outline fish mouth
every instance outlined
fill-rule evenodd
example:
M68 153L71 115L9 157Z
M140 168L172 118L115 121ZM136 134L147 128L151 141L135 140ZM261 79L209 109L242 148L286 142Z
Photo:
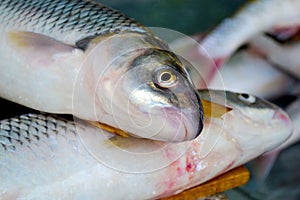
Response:
M163 112L165 113L167 121L174 131L173 133L171 132L168 134L173 134L173 142L180 142L192 140L196 138L201 134L203 127L204 126L200 123L203 123L197 112L189 110L185 110L172 107L166 107L168 108L163 108ZM195 126L197 125L198 127Z
M147 138L149 138L164 141L181 142L194 140L196 138L200 135L203 129L204 121L204 115L203 110L202 103L197 93L186 93L183 98L180 95L177 99L178 104L166 106L162 106L155 112L157 117L154 118L156 126L157 131L153 134Z
M178 111L181 117L182 123L184 127L185 131L185 141L192 140L198 137L201 133L203 129L204 125L204 115L203 106L200 97L199 93L195 89L194 94L196 98L197 99L191 100L189 108L182 108Z

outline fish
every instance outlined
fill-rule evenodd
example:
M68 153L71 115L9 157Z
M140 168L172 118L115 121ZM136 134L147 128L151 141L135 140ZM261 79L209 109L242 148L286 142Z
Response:
M133 137L127 138L111 134L97 128L82 120L67 120L59 116L47 114L27 114L0 121L0 199L7 199L118 199L156 199L172 195L194 186L202 183L245 163L254 158L278 146L288 138L292 130L292 124L286 113L280 108L264 100L251 95L217 90L199 90L199 96L206 101L225 107L230 107L231 110L218 117L205 117L203 133L193 140L177 143L172 143Z
M180 35L172 41L169 44L171 48L174 52L190 62L193 67L188 67L187 69L191 76L193 82L198 89L203 89L208 88L209 83L211 82L214 77L218 75L219 67L221 67L216 65L217 61L202 47L202 43L206 38L208 33L202 32L197 34L189 36L184 35Z
M298 11L300 10L300 2L292 0L283 1L277 0L257 0L255 1L250 1L246 4L232 16L224 19L209 32L197 34L189 38L184 37L180 40L178 40L176 46L180 48L179 52L191 61L194 65L196 69L202 76L200 79L198 75L192 78L196 81L197 88L207 88L210 82L217 76L219 76L219 71L228 61L232 56L241 46L249 44L253 46L257 43L261 46L262 51L267 48L272 48L272 46L268 47L264 47L266 42L261 43L256 37L264 34L273 35L283 39L288 38L299 31L300 19L300 15ZM264 55L272 57L275 61L280 59L276 55L290 51L294 52L298 49L293 48L284 51L275 49L270 56L268 52ZM277 66L281 69L298 73L294 66L290 66L291 69L286 70L288 67L281 62L286 61L288 56L283 61L277 63L282 64ZM293 58L293 64L297 64L297 60Z
M149 29L132 19L119 12L94 1L84 0L23 0L19 1L11 0L2 0L0 4L0 40L1 44L0 53L0 97L40 111L59 114L71 114L79 118L89 121L102 123L119 129L137 137L170 142L179 142L193 139L199 135L203 127L203 110L199 96L186 69L186 64L173 53L165 42L152 33Z
M239 10L236 14L229 18L224 19L212 32L208 34L203 41L201 41L200 45L211 57L214 61L220 61L216 64L221 64L225 62L229 56L237 50L237 48L258 34L264 32L272 32L280 30L285 30L296 27L300 24L300 16L299 12L300 6L300 2L291 0L284 1L276 0L259 0L255 1L251 1Z
M260 97L267 99L273 99L282 95L286 94L297 82L297 81L281 71L280 69L277 69L276 65L262 55L251 47L240 50L234 53L228 60L219 70L219 72L214 77L208 85L209 88L214 89L228 90L242 93L243 92L253 94ZM253 74L253 71L258 72L258 73Z
M268 36L263 35L259 35L254 38L252 38L249 42L249 46L250 44L252 48L254 48L263 55L280 69L285 73L298 80L299 82L300 78L300 64L298 60L298 56L300 51L299 46L299 40L297 41L293 41L290 43L284 44L280 44L279 42Z

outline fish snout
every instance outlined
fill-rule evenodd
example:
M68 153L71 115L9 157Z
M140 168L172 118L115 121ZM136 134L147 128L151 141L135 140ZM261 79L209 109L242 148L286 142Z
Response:
M287 113L282 110L283 109L279 109L275 111L273 117L273 119L282 121L287 127L292 127L292 122L290 118Z

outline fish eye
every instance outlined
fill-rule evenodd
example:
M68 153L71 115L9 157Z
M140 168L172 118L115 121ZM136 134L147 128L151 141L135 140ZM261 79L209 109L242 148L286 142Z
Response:
M174 72L168 69L161 69L156 72L156 83L161 87L165 88L169 88L175 86L177 83L177 77L174 73Z
M241 93L237 94L239 99L244 102L248 104L252 104L256 102L256 97L252 95L245 93Z

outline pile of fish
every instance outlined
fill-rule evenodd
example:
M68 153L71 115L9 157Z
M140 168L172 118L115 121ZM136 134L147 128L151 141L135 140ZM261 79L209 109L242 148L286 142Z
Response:
M299 123L300 115L299 66L299 58L298 60L299 48L300 2L291 0L286 1L274 0L260 0L248 4L248 5L231 18L226 19L210 33L204 37L203 34L195 35L192 40L189 38L183 38L175 42L174 47L181 55L185 57L196 66L202 66L198 70L198 75L200 70L201 77L192 75L192 79L198 88L206 88L219 89L250 93L264 98L277 101L281 98L281 104L291 118L294 127L291 137L281 145L272 151L264 155L255 163L255 168L259 169L256 175L260 179L265 177L268 173L279 152L286 147L299 141L300 137L300 130Z
M0 121L0 199L151 199L169 196L204 182L251 160L279 146L290 136L293 126L291 120L284 110L273 104L258 97L262 94L250 91L258 96L249 95L247 86L236 92L225 91L240 89L227 86L231 80L226 74L226 70L232 70L228 74L238 73L230 61L242 54L243 59L236 62L242 65L259 60L270 71L275 63L281 66L286 64L271 58L279 52L290 54L288 50L278 45L278 51L274 52L270 51L276 43L261 32L268 31L274 37L281 37L282 29L272 29L283 24L293 28L298 21L290 23L294 12L279 14L277 22L270 20L268 15L262 17L267 20L265 24L255 24L256 20L246 17L264 9L264 13L273 9L276 3L266 0L257 1L247 7L240 14L226 21L198 43L180 43L185 45L169 45L147 28L118 12L99 3L85 0L29 0L25 1L3 0L0 4L0 40L2 45L0 49L0 97L46 113L22 115ZM100 122L126 132L130 136L124 137L112 134L93 126L94 122ZM235 52L243 43L248 43L251 48ZM290 83L288 76L275 71L276 76L284 76L280 79ZM284 6L296 8L294 1L287 1ZM72 114L75 118L68 119L56 114ZM259 57L257 52L267 54L271 59ZM249 20L253 30L243 29ZM298 115L288 111L293 120L299 119ZM264 98L277 94L273 89L271 94L264 94ZM218 77L224 79L220 88ZM249 64L240 70L248 69L253 64ZM295 34L288 31L288 39ZM207 90L207 86L217 88ZM201 68L195 68L189 62ZM285 70L291 74L294 70ZM255 55L253 49L258 49Z

